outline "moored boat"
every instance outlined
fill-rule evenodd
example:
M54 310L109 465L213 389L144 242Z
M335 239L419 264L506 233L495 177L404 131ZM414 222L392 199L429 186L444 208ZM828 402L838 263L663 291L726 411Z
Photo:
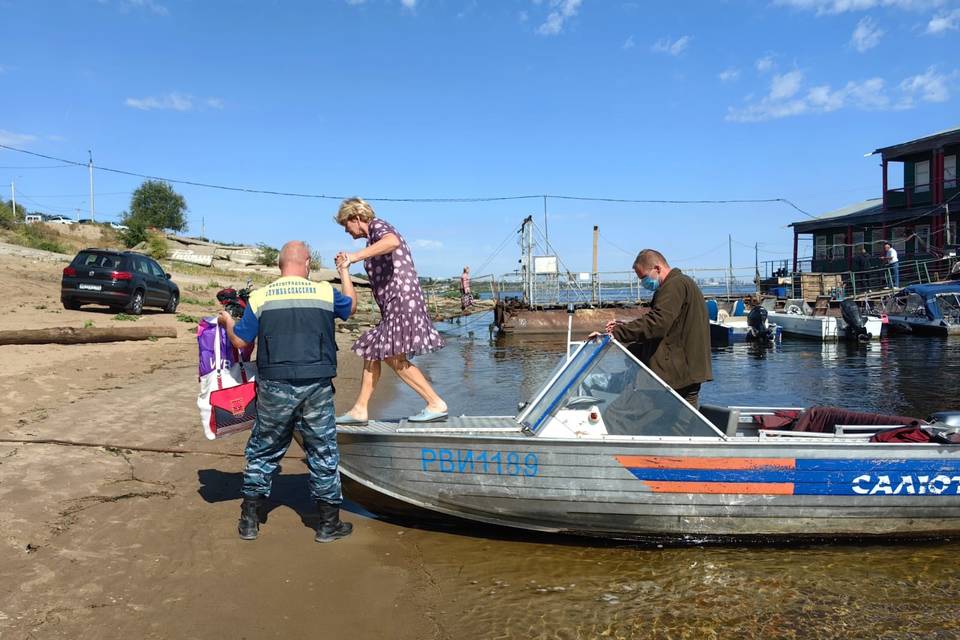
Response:
M384 421L339 428L342 474L376 493L415 507L471 520L534 530L614 537L681 536L768 536L933 537L960 533L960 444L951 443L957 429L942 421L916 428L930 439L924 442L879 442L880 436L902 428L902 422L879 420L880 424L840 423L823 432L763 428L762 419L778 411L767 407L707 407L694 409L612 338L604 337L581 345L517 416L464 416L428 426L413 426L404 421Z
M800 304L788 304L783 311L771 311L769 315L770 321L779 325L785 335L806 337L824 341L853 340L864 341L880 339L884 323L883 318L873 315L861 315L853 301L844 301L840 315L823 314L815 315L806 311L801 300Z
M944 335L960 335L960 281L949 281L943 283L911 285L900 290L888 299L885 308L891 326L899 330L921 334Z

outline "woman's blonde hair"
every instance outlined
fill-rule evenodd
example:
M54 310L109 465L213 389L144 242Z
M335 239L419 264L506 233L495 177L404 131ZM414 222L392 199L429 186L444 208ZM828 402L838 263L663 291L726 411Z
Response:
M358 197L345 199L341 204L335 219L338 224L343 225L348 221L354 218L358 218L364 222L369 222L376 217L374 210L366 201Z

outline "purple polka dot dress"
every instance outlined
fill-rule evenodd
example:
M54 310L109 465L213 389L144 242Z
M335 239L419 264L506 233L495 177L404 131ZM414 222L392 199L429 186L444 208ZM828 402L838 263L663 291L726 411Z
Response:
M388 223L375 217L368 225L368 247L389 234L394 234L400 240L400 246L391 253L370 258L364 261L364 266L371 283L374 298L380 308L382 319L376 327L364 333L350 348L365 360L375 361L402 355L409 357L441 349L446 345L429 317L415 267L407 244L401 235Z

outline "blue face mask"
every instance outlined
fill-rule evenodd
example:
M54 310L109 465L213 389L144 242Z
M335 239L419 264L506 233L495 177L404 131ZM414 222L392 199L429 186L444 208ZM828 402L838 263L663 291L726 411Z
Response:
M660 282L648 275L641 278L641 286L650 291L654 292L659 288Z

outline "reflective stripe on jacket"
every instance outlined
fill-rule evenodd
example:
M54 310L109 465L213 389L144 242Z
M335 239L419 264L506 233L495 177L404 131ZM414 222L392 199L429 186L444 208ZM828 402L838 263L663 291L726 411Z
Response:
M249 304L258 321L257 369L259 378L273 380L298 380L336 377L336 347L334 330L334 289L328 282L315 282L299 277L283 277L251 293Z

